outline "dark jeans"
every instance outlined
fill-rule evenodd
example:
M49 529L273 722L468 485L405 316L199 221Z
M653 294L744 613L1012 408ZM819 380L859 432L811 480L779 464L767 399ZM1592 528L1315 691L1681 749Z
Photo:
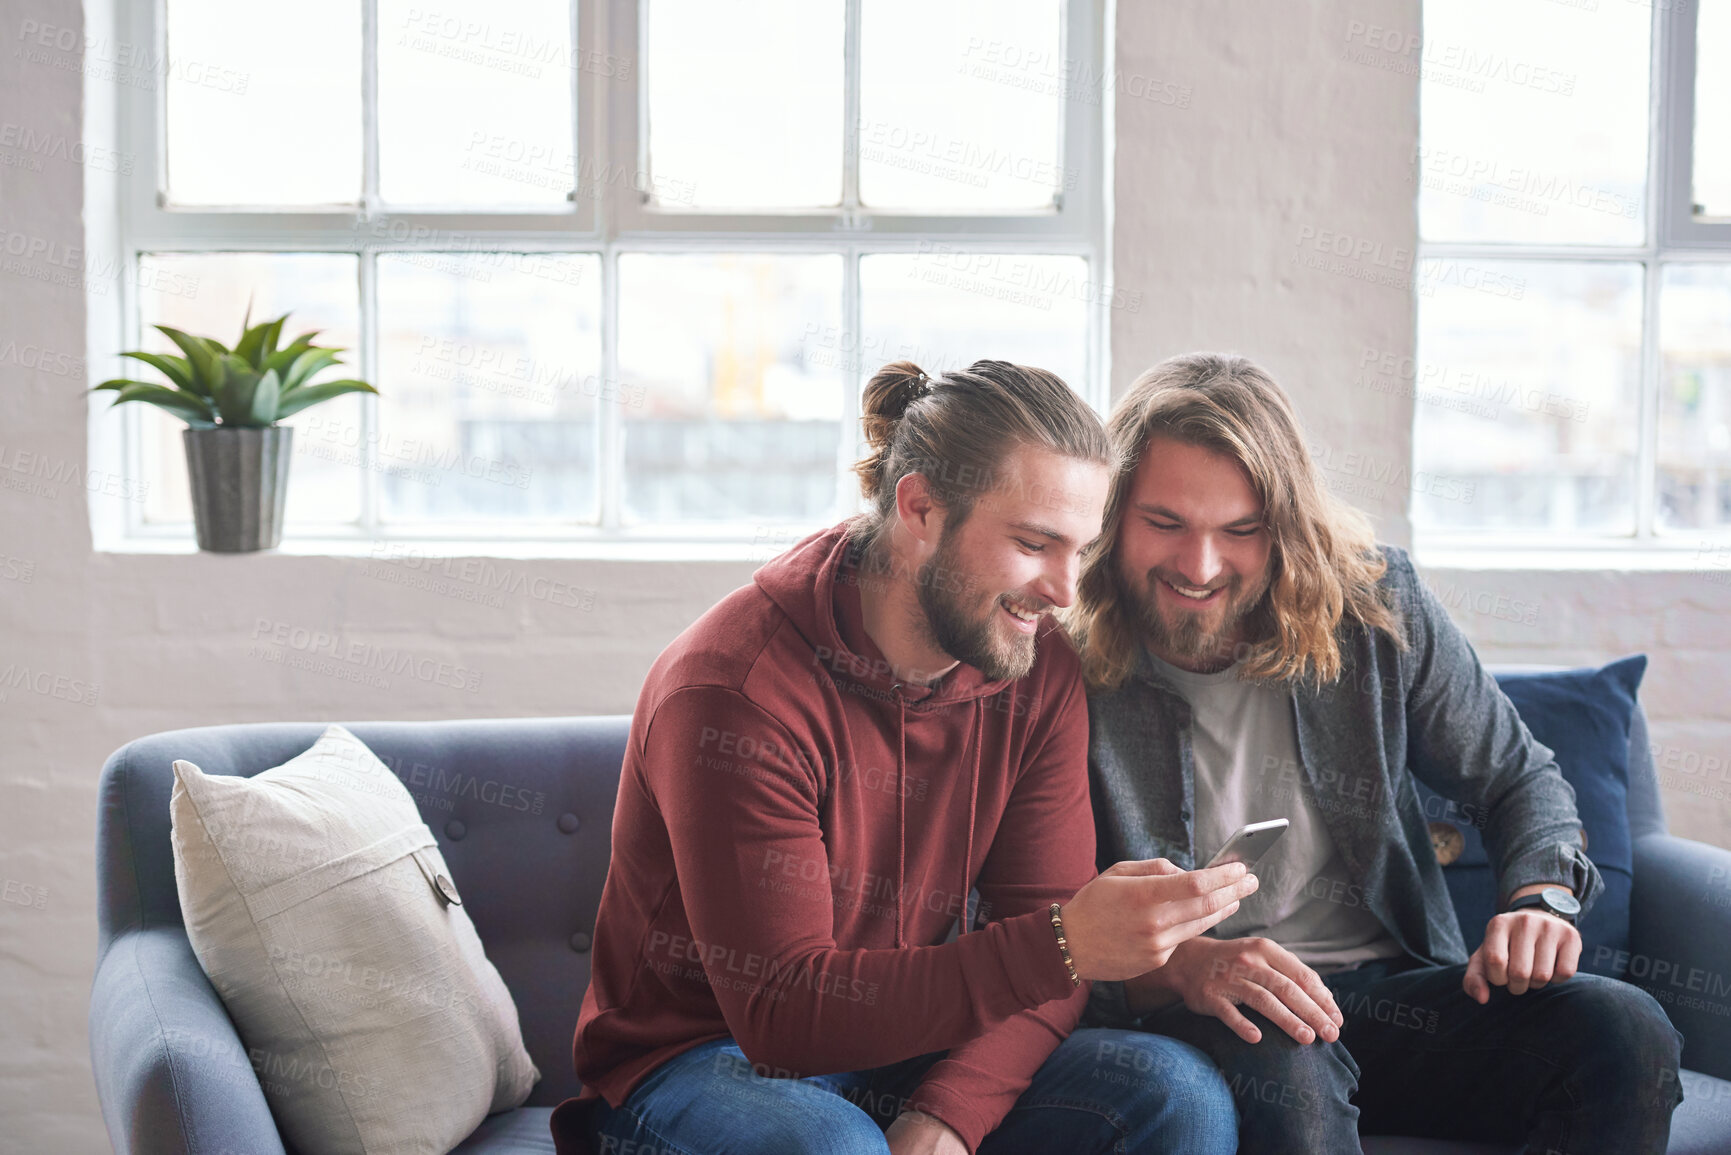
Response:
M881 1155L889 1150L883 1135L941 1052L866 1071L801 1078L757 1074L732 1039L721 1039L698 1045L656 1068L616 1110L600 1102L590 1115L595 1155ZM1231 1097L1215 1065L1194 1048L1171 1038L1134 1031L1080 1028L1054 1050L1002 1122L979 1146L977 1155L1231 1155L1238 1139Z
M1358 1152L1357 1134L1524 1143L1533 1155L1663 1155L1672 1111L1683 1096L1677 1073L1682 1039L1652 996L1628 983L1585 973L1518 996L1493 986L1488 1004L1479 1006L1460 989L1466 966L1431 967L1401 958L1324 976L1346 1021L1339 1041L1298 1044L1261 1014L1240 1008L1263 1033L1260 1043L1247 1044L1216 1018L1193 1014L1180 1004L1144 1015L1141 1028L1190 1042L1218 1062L1238 1102L1242 1155Z

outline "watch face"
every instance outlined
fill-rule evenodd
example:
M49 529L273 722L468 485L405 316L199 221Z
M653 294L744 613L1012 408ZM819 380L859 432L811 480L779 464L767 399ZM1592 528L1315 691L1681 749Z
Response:
M1578 915L1581 909L1581 904L1572 894L1560 888L1549 888L1540 892L1547 906L1556 911L1571 916Z

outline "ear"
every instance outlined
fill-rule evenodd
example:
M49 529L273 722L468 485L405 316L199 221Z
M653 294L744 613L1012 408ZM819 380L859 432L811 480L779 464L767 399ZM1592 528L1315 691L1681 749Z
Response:
M896 506L898 519L905 530L923 545L934 548L940 537L945 518L945 510L935 499L928 478L920 472L908 472L898 482L896 488Z

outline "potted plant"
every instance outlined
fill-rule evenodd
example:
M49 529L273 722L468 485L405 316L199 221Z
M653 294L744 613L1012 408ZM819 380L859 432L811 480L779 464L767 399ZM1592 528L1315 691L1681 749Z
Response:
M120 378L105 381L90 391L115 390L115 405L131 401L148 402L187 422L183 432L198 547L209 552L247 552L280 545L293 429L276 423L310 406L350 392L378 393L372 385L353 378L312 383L313 376L338 363L341 348L316 346L311 342L319 330L306 331L280 350L277 345L287 315L249 328L250 305L238 340L232 351L214 339L193 336L165 325L154 325L183 351L184 357L129 350L120 354L151 365L167 378L170 385Z

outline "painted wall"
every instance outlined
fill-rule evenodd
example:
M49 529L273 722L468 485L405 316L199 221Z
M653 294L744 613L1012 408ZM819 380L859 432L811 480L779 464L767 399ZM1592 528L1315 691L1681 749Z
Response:
M108 1148L88 1068L85 1018L95 942L94 844L97 773L106 755L133 736L177 727L244 721L547 715L629 711L641 676L660 649L702 610L750 576L752 561L683 563L487 559L455 564L427 589L411 584L427 571L368 558L92 553L88 504L128 499L117 476L86 453L86 305L79 250L115 227L104 154L64 146L38 157L8 143L7 131L82 140L84 101L77 46L87 31L103 46L85 63L95 76L114 40L72 0L0 0L0 670L28 670L28 680L0 688L0 1128L0 1152L99 1152ZM1404 489L1385 480L1407 465L1410 400L1355 384L1365 359L1412 352L1410 277L1415 223L1410 167L1416 132L1416 80L1342 56L1356 22L1416 29L1418 2L1217 0L1207 5L1118 0L1115 281L1141 299L1111 316L1115 388L1161 356L1197 348L1237 349L1264 362L1294 392L1333 483L1373 514L1388 539L1406 542ZM1724 589L1701 574L1432 571L1433 581L1462 594L1460 620L1491 659L1590 662L1641 649L1654 656L1647 690L1674 828L1731 847L1730 716L1719 689L1731 674ZM371 687L269 659L293 651L304 630L402 650L480 675L475 689L400 674ZM87 291L107 300L119 289L115 278L94 271ZM1344 233L1357 256L1342 263L1327 252ZM496 606L474 599L479 587L508 589Z

